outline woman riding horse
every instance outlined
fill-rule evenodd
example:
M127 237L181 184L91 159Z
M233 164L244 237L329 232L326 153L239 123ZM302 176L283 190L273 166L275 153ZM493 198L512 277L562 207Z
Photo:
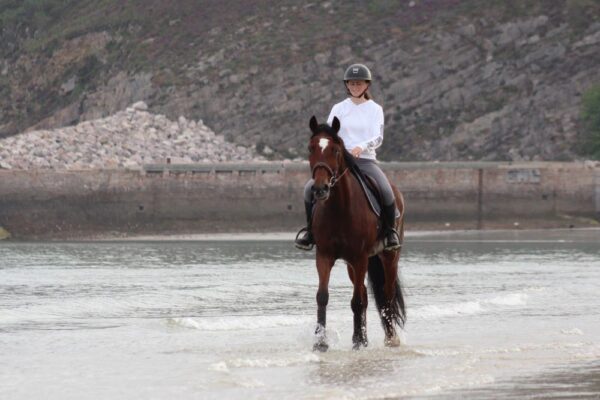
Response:
M310 120L311 137L309 144L309 162L314 183L315 210L312 219L312 232L316 246L316 264L319 277L319 285L316 298L318 307L315 350L326 351L328 347L326 332L326 312L329 296L328 286L331 271L337 259L346 261L349 278L354 286L351 306L354 316L353 348L358 349L367 345L366 312L368 302L365 281L367 275L385 333L384 343L388 346L399 346L400 341L395 328L403 326L406 317L403 297L398 274L398 263L401 250L383 251L384 245L378 227L378 217L371 209L359 181L351 171L355 170L357 158L348 152L342 139L338 135L341 121L334 116L331 125L319 124L314 116ZM403 236L404 204L402 194L392 186L400 216L394 223L401 240Z
M384 118L382 107L373 101L368 91L372 78L370 70L364 64L353 64L346 69L344 76L344 82L347 92L350 97L341 102L334 105L328 118L330 126L335 116L341 123L339 134L348 150L356 159L356 164L362 172L375 180L380 191L383 203L382 216L384 231L384 250L397 250L401 245L398 233L395 229L396 205L394 193L388 180L377 164L375 150L382 145L383 137ZM313 188L314 180L310 179L305 185L304 196L307 226L300 231L295 243L296 247L305 250L311 250L315 243L312 230Z

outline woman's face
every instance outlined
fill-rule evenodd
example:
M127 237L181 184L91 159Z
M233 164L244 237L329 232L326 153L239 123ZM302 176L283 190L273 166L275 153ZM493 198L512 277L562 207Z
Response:
M363 80L351 80L346 83L346 85L353 96L357 97L358 96L366 90L368 86L367 82Z

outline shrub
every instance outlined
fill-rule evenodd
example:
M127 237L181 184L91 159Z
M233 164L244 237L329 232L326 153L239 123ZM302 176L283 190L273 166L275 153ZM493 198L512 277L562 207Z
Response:
M583 153L592 157L593 159L600 160L600 84L591 88L584 93L582 101L582 111L581 115L584 128L584 146Z

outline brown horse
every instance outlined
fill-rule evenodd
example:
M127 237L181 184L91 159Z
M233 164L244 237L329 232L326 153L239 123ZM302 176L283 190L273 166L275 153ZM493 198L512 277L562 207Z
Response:
M396 325L403 327L406 317L403 296L398 276L398 263L401 251L383 251L382 237L378 234L378 217L370 208L365 195L357 179L349 170L354 167L353 157L345 148L342 140L338 135L340 124L338 119L334 118L331 126L324 124L319 125L314 115L309 122L312 134L309 144L309 161L314 181L313 192L317 202L313 215L312 229L316 245L316 261L319 278L319 286L316 297L318 306L315 350L326 351L328 347L325 330L326 322L326 310L329 296L328 287L331 269L338 258L347 262L347 270L354 287L351 305L354 316L353 349L368 345L366 326L367 292L365 285L365 278L368 272L369 280L385 334L385 346L400 346L400 341L396 332ZM396 226L401 240L403 239L404 203L401 193L392 185L400 215Z

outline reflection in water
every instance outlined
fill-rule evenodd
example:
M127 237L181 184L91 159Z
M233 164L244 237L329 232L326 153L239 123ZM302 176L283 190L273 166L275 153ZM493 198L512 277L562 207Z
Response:
M409 360L426 356L412 349L408 348L399 349L395 348L379 348L371 351L333 351L321 357L317 368L309 373L309 382L317 384L338 386L355 385L359 387L367 382L377 381L382 377L389 376L391 372L399 369L399 364ZM394 379L400 378L396 375Z

